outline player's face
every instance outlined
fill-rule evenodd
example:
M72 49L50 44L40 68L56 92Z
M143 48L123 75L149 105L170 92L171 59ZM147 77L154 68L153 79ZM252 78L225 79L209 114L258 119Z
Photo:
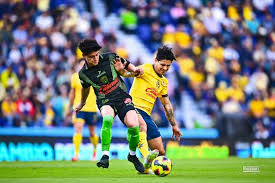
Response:
M96 52L91 52L91 53L85 56L84 56L89 65L90 66L94 66L98 65L99 59L99 51L94 51Z
M168 71L172 63L172 61L170 60L163 60L157 61L159 60L155 59L155 70L158 74L163 75Z

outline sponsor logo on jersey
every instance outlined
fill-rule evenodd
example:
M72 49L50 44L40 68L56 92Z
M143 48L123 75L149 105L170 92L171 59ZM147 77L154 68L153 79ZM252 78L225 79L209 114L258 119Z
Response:
M106 95L113 91L117 88L119 87L120 83L117 77L115 80L108 84L106 84L100 87L99 92L104 95Z
M157 92L155 88L147 88L145 91L147 95L154 99L158 98L157 97Z
M110 101L108 100L110 99L106 99L102 101L102 104L104 104Z
M99 70L98 73L98 75L96 77L98 78L107 73L104 71L103 72Z

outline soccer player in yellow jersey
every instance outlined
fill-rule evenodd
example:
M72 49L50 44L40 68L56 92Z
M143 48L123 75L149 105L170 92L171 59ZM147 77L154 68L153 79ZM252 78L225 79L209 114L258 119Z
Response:
M144 120L140 119L140 128L146 130L140 133L140 137L139 148L143 156L148 158L149 153L148 149L148 145L151 150L158 150L160 155L165 155L165 152L161 136L158 128L150 116L155 102L157 98L159 98L164 108L166 116L172 127L173 134L172 138L179 141L182 134L175 119L174 114L173 108L169 99L167 91L168 89L168 81L164 75L169 69L172 63L176 59L171 49L167 46L163 46L158 49L154 63L155 64L145 64L140 67L145 71L141 76L135 77L134 81L131 88L130 93L135 107ZM149 170L153 158L145 160L145 172ZM143 124L145 120L146 124ZM147 146L146 138L148 142Z
M86 103L84 107L77 114L73 113L72 119L73 125L74 123L75 132L73 137L73 141L75 153L74 158L73 156L72 161L77 161L79 160L79 156L80 146L82 143L82 133L83 127L85 123L89 126L88 127L90 134L90 140L94 147L94 150L92 159L95 160L96 158L96 149L99 139L95 132L97 118L97 114L96 97L94 93L93 89L91 86L89 95ZM80 102L81 98L81 94L82 86L79 79L78 72L76 72L72 75L71 80L71 87L69 99L69 107L67 112L67 116L71 114L72 109L76 107ZM82 68L83 64L84 64L84 60L77 66L81 66L78 68Z

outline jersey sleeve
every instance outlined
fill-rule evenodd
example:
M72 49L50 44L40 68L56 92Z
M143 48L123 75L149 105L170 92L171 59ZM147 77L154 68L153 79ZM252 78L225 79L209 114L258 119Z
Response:
M86 76L81 70L78 74L80 81L81 84L83 88L87 88L91 86L91 84L86 81L87 76Z
M164 83L160 83L163 85L163 88L159 94L160 96L158 97L167 97L168 95L168 81L161 81Z
M118 58L120 58L122 63L124 64L126 61L126 63L130 63L131 62L121 57Z

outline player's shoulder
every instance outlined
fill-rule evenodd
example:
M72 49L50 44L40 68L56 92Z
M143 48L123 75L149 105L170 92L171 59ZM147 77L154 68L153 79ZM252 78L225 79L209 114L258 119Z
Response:
M100 54L100 58L106 61L107 60L113 60L117 54L112 52L108 52Z
M153 65L149 63L146 63L140 66L144 69L144 70L149 71L153 69Z
M147 68L152 67L152 64L151 63L146 63L141 66L146 68L149 67Z
M86 72L84 71L88 70L87 62L85 60L85 63L79 71L78 74L81 73Z
M81 68L77 74L77 77L81 80L84 78L87 73L88 71L89 73L88 68L85 63L82 68Z

